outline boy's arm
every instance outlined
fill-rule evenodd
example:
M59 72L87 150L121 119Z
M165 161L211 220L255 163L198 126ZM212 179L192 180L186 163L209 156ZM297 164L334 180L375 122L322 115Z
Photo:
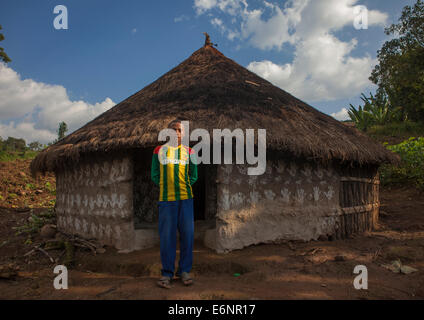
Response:
M151 178L154 183L159 186L160 178L160 163L158 157L158 153L159 147L155 149L152 157L151 174Z
M190 185L192 185L197 181L198 177L197 166L196 161L196 157L194 152L191 148L190 151L190 155L189 160L190 158L189 165L189 175ZM193 162L194 160L195 162Z

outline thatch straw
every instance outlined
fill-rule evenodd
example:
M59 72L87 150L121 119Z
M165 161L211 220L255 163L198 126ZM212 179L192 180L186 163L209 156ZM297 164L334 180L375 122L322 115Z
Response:
M204 46L195 52L186 60L143 89L118 104L55 144L42 151L31 163L31 171L34 176L38 172L54 171L69 160L77 161L81 155L91 152L109 152L126 149L151 147L158 144L158 133L168 122L176 117L181 117L190 121L190 129L201 128L208 129L212 138L212 129L267 129L267 150L287 151L296 156L312 157L316 159L349 161L361 164L367 163L398 162L398 157L354 128L349 128L333 118L317 110L236 63L211 46Z

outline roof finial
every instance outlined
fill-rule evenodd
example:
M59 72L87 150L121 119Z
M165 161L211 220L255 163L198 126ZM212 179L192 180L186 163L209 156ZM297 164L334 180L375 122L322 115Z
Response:
M204 32L202 33L204 34L206 38L205 37L205 42L204 47L209 46L217 46L219 45L215 44L210 41L210 37L208 33Z

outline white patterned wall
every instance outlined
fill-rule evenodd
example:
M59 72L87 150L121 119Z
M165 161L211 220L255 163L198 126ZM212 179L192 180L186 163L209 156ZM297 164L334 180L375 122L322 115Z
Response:
M56 206L58 228L66 232L80 235L86 238L95 238L107 244L123 248L129 246L133 236L134 228L133 224L132 179L132 162L130 157L121 155L119 158L105 157L98 156L89 160L84 160L72 168L57 173L56 186L57 199Z

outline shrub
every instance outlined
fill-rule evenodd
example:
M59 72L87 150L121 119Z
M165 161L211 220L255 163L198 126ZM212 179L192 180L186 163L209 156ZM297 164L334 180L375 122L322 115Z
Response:
M40 213L38 216L32 213L31 217L27 223L21 226L12 228L16 230L17 235L24 233L33 234L39 232L44 225L53 221L55 215L53 211L49 209L49 210Z
M403 183L413 183L420 189L424 190L424 137L414 138L416 137L412 137L399 144L390 146L386 144L386 147L390 150L400 155L401 159L401 165L397 167L389 165L383 165L380 169L381 180L382 184Z

